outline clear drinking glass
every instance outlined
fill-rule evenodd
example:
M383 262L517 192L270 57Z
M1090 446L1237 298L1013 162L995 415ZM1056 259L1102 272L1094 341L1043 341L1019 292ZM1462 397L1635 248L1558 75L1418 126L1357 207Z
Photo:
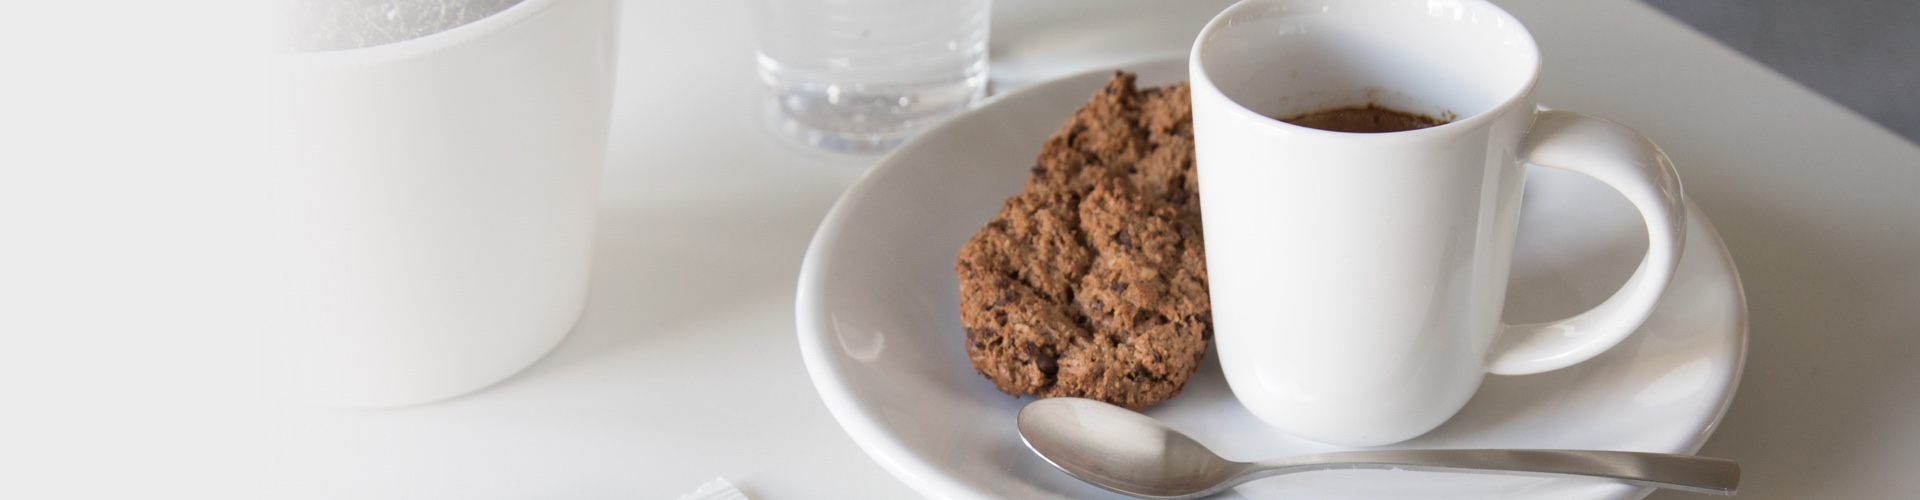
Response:
M988 69L987 52L990 0L753 0L759 75L766 89L764 116L775 130L806 144L833 151L860 153L882 152L898 145L926 125L964 109L985 94Z

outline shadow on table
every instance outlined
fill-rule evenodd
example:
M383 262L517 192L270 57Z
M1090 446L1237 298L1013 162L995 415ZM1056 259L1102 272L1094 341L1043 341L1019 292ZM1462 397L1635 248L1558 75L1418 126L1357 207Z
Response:
M603 210L594 256L595 273L588 304L573 332L556 350L517 378L537 376L539 372L588 361L606 353L686 340L666 336L690 323L741 314L765 314L741 309L763 306L770 301L791 305L796 285L797 271L813 232L835 198L831 192L802 195L772 196L761 194ZM765 335L794 335L790 329Z

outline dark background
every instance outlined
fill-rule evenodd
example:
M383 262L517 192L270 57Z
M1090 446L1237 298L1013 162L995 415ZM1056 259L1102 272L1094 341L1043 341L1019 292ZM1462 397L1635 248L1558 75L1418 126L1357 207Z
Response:
M1920 0L1643 0L1649 4L1913 142L1920 143Z

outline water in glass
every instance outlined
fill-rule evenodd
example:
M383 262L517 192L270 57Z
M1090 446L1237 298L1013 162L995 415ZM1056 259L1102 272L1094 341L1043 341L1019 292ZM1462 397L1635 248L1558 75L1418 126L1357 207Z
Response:
M812 146L843 152L878 152L894 147L928 124L964 109L984 94L986 85L989 0L755 0L759 75L766 89L766 118L778 131Z

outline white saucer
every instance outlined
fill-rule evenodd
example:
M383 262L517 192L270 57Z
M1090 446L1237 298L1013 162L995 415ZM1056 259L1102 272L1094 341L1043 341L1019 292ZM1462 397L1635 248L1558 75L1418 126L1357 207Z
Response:
M938 498L1107 498L1115 495L1080 482L1044 463L1023 445L1014 427L1015 413L1032 398L1010 398L973 371L964 352L953 263L960 244L995 213L1006 198L1018 193L1043 140L1108 79L1104 71L1060 79L1010 93L929 131L883 160L836 203L810 245L799 280L797 319L802 352L815 386L840 425L881 465L922 494ZM1734 394L1746 351L1746 311L1738 277L1716 232L1697 208L1689 208L1688 240L1678 275L1653 317L1633 336L1606 354L1570 368L1538 375L1489 378L1471 403L1441 429L1393 448L1559 448L1694 453L1710 435ZM1534 167L1530 174L1506 317L1511 323L1558 318L1596 304L1625 280L1645 250L1645 230L1624 198L1584 175ZM1588 480L1385 471L1328 471L1255 481L1228 492L1223 498L1307 498L1618 499L1645 496L1640 488ZM1212 353L1181 395L1148 411L1230 458L1248 460L1338 449L1289 437L1260 423L1231 396ZM1183 59L1128 66L1146 86L1176 82L1186 77Z

